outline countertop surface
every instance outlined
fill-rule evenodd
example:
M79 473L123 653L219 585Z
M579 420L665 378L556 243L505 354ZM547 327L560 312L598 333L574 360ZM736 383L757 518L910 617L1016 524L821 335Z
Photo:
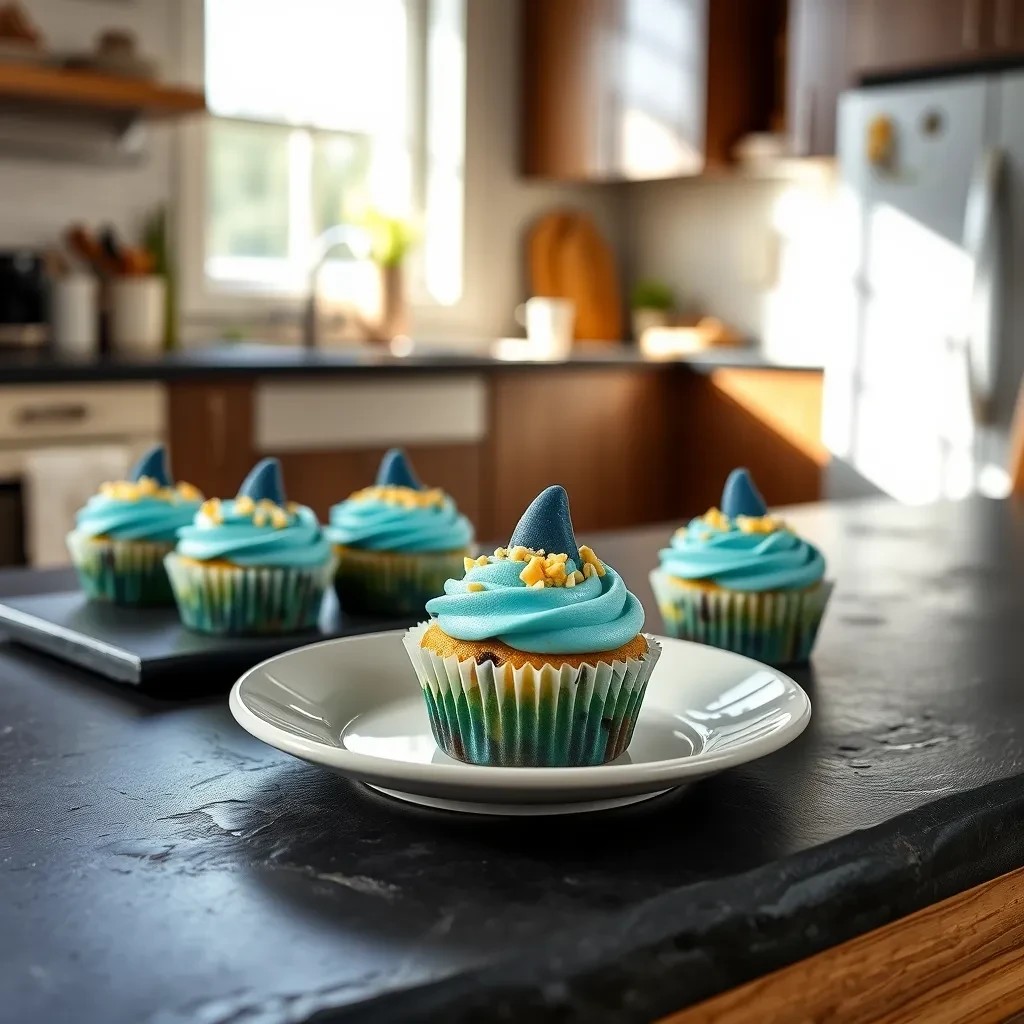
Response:
M797 742L767 758L634 808L566 819L477 819L405 806L264 746L233 724L222 696L198 702L157 701L10 645L0 645L0 992L0 1020L124 1024L293 1024L300 1021L647 1021L839 942L1024 864L1024 629L1024 506L979 499L923 509L878 502L807 506L787 518L826 551L836 586L812 665L792 672L813 699L813 721ZM659 626L646 578L669 526L591 538L644 601L654 630ZM55 577L18 573L0 577L6 593L53 586Z
M422 346L403 358L373 348L307 350L300 347L239 343L183 350L152 358L107 357L96 359L80 359L47 352L0 352L0 384L95 382L129 380L169 381L224 376L311 376L427 372L538 370L590 367L633 368L687 366L701 373L724 367L791 369L821 369L810 362L774 360L755 347L719 348L666 360L646 359L634 346L580 345L569 359L537 361L509 361L471 352Z

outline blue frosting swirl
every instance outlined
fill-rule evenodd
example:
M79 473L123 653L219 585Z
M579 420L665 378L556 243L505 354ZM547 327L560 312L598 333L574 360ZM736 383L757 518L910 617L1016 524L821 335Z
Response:
M459 551L470 545L473 539L473 529L467 518L459 513L452 499L447 496L438 504L408 506L375 498L356 496L333 506L330 511L327 535L336 544L375 551L428 552Z
M174 543L179 528L191 522L201 504L200 499L188 500L176 491L166 496L158 494L129 499L103 493L95 494L76 515L76 531L88 537L106 536L120 541L144 541L158 543Z
M713 526L702 518L696 518L673 536L670 547L660 551L661 569L668 574L684 580L706 580L732 590L747 591L789 590L808 587L820 581L825 573L825 560L817 548L784 528L768 533L744 532L731 520L727 529Z
M295 505L277 509L277 525L270 514L253 513L251 498L241 497L203 505L192 523L179 531L177 551L182 556L202 561L223 559L239 566L304 568L325 565L331 557L330 546L313 511L307 507Z
M470 568L464 579L446 581L445 594L429 601L425 607L445 634L466 641L496 639L513 648L530 653L575 654L613 650L634 639L642 629L645 615L638 599L628 591L620 576L608 565L603 576L594 574L573 587L528 588L519 577L525 563L504 559L489 559L487 564ZM469 592L467 584L483 585L481 591ZM577 568L571 559L566 564L567 573Z

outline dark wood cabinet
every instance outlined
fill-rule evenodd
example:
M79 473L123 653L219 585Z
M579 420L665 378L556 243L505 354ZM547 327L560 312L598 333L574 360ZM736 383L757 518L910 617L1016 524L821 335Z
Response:
M992 0L993 6L992 10L991 37L993 45L1001 55L1012 56L1024 55L1024 0Z
M859 77L867 78L920 70L999 60L1024 54L1024 2L1020 0L849 0L849 21L851 61Z
M229 496L234 494L255 460L253 441L254 432L251 382L246 380L176 382L168 386L169 448L176 477L192 483L209 496Z
M662 370L582 368L559 370L549 373L527 370L495 374L492 378L492 434L485 470L484 490L493 515L493 533L500 538L508 537L528 504L544 487L560 482L570 495L574 525L582 533L664 520L669 517L676 459L676 374Z
M782 18L783 0L563 0L522 0L521 15L523 169L527 175L567 180L640 180L690 175L728 161L734 143L748 132L768 129L776 102L776 64L772 41Z
M853 64L860 76L949 64L979 58L992 46L990 34L990 6L986 0L852 0L850 7L850 42Z
M529 502L546 486L560 482L570 493L574 522L580 534L688 518L718 502L725 476L735 465L748 465L771 504L816 500L821 495L821 468L829 458L820 441L821 373L755 369L721 369L705 375L683 367L604 367L505 368L487 374L486 434L474 441L415 443L407 449L423 481L446 490L475 525L478 539L486 544L506 541ZM290 498L309 505L325 520L331 505L373 481L386 445L269 448L259 440L258 380L238 378L168 384L169 439L175 475L196 485L208 496L231 497L258 457L279 456Z

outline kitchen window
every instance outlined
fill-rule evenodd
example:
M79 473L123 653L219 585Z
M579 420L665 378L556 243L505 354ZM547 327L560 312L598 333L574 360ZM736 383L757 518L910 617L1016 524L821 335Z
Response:
M409 264L411 298L417 305L454 305L461 295L464 122L464 0L289 0L206 0L186 38L201 31L204 52L203 69L210 118L192 135L183 170L182 241L186 316L294 305L309 287L309 270L318 237L334 224L357 223L369 208L408 217L417 225L420 242ZM342 250L325 267L324 287L340 296L358 298L366 270Z

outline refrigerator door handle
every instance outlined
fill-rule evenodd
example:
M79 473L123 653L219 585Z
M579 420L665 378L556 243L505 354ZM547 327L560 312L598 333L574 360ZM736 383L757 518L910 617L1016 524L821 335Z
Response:
M989 423L996 376L1001 330L1002 240L1001 235L1003 219L1000 211L1004 157L1003 151L994 146L981 154L974 168L966 205L963 245L971 261L972 277L968 328L965 348L970 390L976 424Z

